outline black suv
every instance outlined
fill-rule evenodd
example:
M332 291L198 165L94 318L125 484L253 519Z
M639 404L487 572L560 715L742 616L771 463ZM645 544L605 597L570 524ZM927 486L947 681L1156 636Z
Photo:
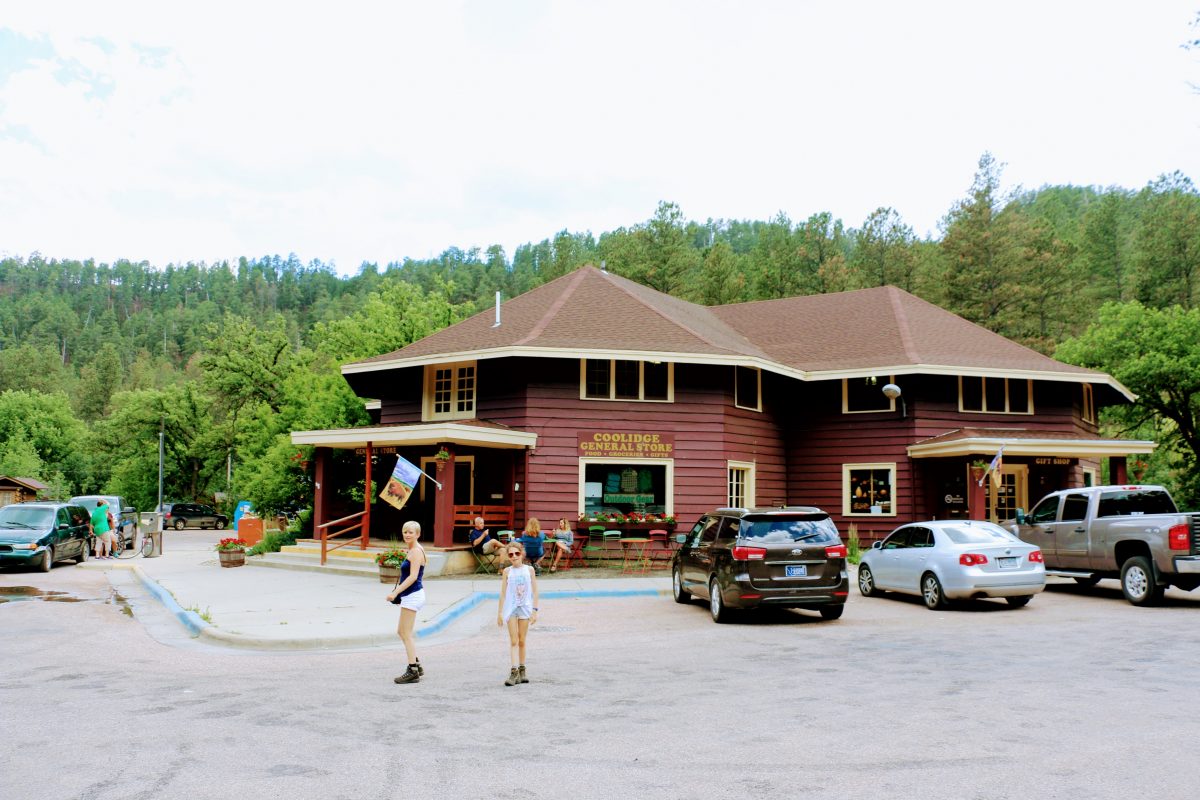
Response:
M763 606L816 608L824 619L831 620L841 617L849 589L846 561L847 550L828 514L814 507L778 507L770 508L720 508L703 516L689 533L675 536L680 545L671 565L674 601L687 604L693 595L708 599L714 622L727 622L731 608L750 608Z
M163 505L163 528L172 527L178 531L188 527L224 529L228 526L228 518L214 510L211 506L192 503L174 503Z

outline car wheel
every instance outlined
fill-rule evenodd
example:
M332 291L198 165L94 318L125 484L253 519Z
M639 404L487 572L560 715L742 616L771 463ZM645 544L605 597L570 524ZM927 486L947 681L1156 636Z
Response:
M49 572L53 565L55 559L53 553L52 548L48 547L43 552L43 556L41 561L38 565L38 569L42 572Z
M228 521L223 518L218 518L215 523L214 527L218 530L222 530L226 529L228 525Z
M939 580L933 573L926 573L923 577L921 582L922 594L924 601L928 608L932 610L937 610L946 608L949 604Z
M1097 585L1100 579L1099 577L1093 576L1074 576L1074 581L1081 586L1086 587L1093 587Z
M709 587L710 593L710 611L713 621L717 623L727 623L730 617L730 612L725 606L721 592L716 577L711 580Z
M865 597L871 597L881 593L877 588L874 581L873 574L868 566L859 564L858 573L858 584L861 594Z
M181 531L185 528L186 524L185 520L181 518L175 520L173 526L177 531Z
M1005 598L1006 602L1011 606L1015 608L1025 607L1032 599L1032 596L1010 596Z
M838 604L836 605L827 605L819 608L819 612L822 618L826 620L834 620L838 619L843 615L844 609L844 604Z
M85 538L80 541L80 552L76 559L76 564L82 564L89 560L90 552L89 541Z
M120 558L125 551L126 543L126 539L119 529L114 534L115 541L109 556Z
M1120 578L1123 594L1130 603L1136 606L1152 606L1161 601L1164 589L1156 584L1153 569L1149 559L1143 556L1136 556L1125 561L1122 567Z
M675 602L681 604L686 604L690 602L691 596L689 592L683 588L682 582L681 571L677 566L673 571L672 580L672 591Z

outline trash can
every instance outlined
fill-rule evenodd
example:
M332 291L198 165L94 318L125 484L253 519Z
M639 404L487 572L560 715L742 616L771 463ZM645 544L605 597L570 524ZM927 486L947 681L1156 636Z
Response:
M162 526L162 513L155 513L153 522L145 535L148 542L149 546L142 551L145 558L152 558L162 556L162 539L163 535Z

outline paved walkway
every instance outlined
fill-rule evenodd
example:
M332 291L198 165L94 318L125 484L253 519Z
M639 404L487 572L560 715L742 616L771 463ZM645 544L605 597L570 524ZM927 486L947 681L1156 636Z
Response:
M252 649L339 649L400 646L396 630L399 609L385 600L391 587L364 577L252 567L220 568L213 546L227 532L166 531L162 557L97 561L93 559L78 568L110 572L109 579L118 590L138 584L168 610L191 635L213 644ZM498 601L498 576L427 578L426 583L427 605L417 614L417 637L426 638L447 632L455 622L483 603ZM649 577L572 577L569 572L539 577L539 588L544 604L564 598L667 594L671 584L664 571Z

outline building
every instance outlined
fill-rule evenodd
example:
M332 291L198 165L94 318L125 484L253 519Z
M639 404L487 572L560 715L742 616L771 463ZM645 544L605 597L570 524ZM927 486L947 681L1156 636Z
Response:
M33 478L0 476L0 507L16 503L20 503L37 499L39 493L48 490L48 486Z
M368 428L293 432L293 444L315 446L317 488L314 507L317 525L357 512L397 536L401 518L416 518L440 547L464 540L455 523L483 505L519 526L529 515L550 521L602 510L670 515L687 527L704 511L721 505L816 505L832 513L843 533L851 522L867 540L915 518L1006 517L1052 489L1098 482L1102 459L1108 458L1114 480L1124 481L1126 456L1151 451L1153 442L1100 439L1096 414L1102 406L1133 401L1130 392L1106 374L1057 362L894 287L711 307L692 304L593 267L584 267L392 353L346 364L342 374L378 420ZM342 488L365 479L363 460L368 458L375 496L392 469L392 454L402 455L442 482L441 491L424 478L401 515L379 502L365 509L338 499ZM979 481L972 465L990 461L1004 447L997 480Z

